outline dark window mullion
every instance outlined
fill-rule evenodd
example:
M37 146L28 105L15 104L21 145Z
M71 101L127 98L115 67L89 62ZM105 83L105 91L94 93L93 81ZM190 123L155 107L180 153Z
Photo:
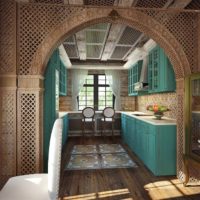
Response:
M94 109L97 110L98 110L98 76L96 73L94 76Z

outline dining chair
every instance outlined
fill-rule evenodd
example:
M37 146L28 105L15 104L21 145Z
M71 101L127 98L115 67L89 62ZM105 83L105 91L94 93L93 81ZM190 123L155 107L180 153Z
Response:
M58 197L59 188L60 174L61 151L62 137L62 132L63 124L62 119L57 119L54 124L51 135L49 148L48 169L48 174L34 174L11 177L7 182L0 192L0 200L56 200Z
M93 135L95 135L95 117L94 119L95 114L95 110L91 107L87 107L83 109L82 112L83 119L82 120L82 133L84 137L86 130L86 125L88 124L92 124L92 127Z
M101 134L101 135L105 135L105 129L107 125L107 124L111 124L112 136L114 135L114 126L115 118L114 120L115 110L111 107L106 107L103 111L103 118L101 118L102 129Z

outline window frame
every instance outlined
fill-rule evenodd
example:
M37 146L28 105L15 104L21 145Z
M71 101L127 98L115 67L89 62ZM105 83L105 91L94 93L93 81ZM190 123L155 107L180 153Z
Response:
M87 75L92 75L94 79L93 80L93 84L88 84L86 83L82 86L85 87L93 87L94 95L93 100L94 98L94 110L99 111L103 111L97 108L99 108L99 99L98 95L99 91L99 87L104 87L106 88L111 86L107 83L107 80L105 84L99 84L98 81L99 80L98 77L101 76L105 76L105 81L106 79L106 75L104 74L89 74ZM112 106L110 106L114 108L115 98L114 94L113 93L112 98ZM81 111L79 108L80 107L79 102L79 96L77 97L78 105L78 110ZM106 98L105 100L106 103ZM104 96L106 97L106 95Z

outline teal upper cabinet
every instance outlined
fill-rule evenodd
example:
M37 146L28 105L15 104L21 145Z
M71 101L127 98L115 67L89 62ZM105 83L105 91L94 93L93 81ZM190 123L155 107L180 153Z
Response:
M141 60L140 60L132 66L128 71L128 92L129 96L136 96L141 95L147 93L147 91L138 91L134 90L135 83L139 82L141 72L142 68L143 61Z
M44 166L45 172L47 169L48 153L50 137L51 131L55 120L58 116L59 106L59 95L65 95L66 93L66 81L67 83L66 76L66 72L67 74L66 68L63 64L60 58L58 49L56 49L53 53L47 65L44 77L44 89L45 87L44 94L44 146L43 144L44 150Z
M60 70L59 77L60 75L59 80L59 95L62 96L66 96L67 94L67 70L62 61L60 59Z
M173 68L163 49L158 46L155 47L155 48L151 50L149 54L148 67L148 79L149 89L148 87L149 93L167 92L174 91L175 91L176 87L175 76L173 69Z

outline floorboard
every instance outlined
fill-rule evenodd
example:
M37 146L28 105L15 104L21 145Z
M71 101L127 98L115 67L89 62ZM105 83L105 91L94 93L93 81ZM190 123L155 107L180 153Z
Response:
M174 176L160 177L156 177L150 172L130 149L121 141L120 137L74 137L70 137L63 151L62 158L61 176L60 185L60 200L91 200L95 199L108 200L146 200L150 199L155 200L164 200L168 199L173 200L190 200L188 199L196 200L200 200L200 186L184 187L182 183ZM63 170L70 158L70 153L74 145L81 144L102 144L104 143L120 143L127 151L129 155L138 166L137 168L106 169L86 170L77 170L69 171Z

